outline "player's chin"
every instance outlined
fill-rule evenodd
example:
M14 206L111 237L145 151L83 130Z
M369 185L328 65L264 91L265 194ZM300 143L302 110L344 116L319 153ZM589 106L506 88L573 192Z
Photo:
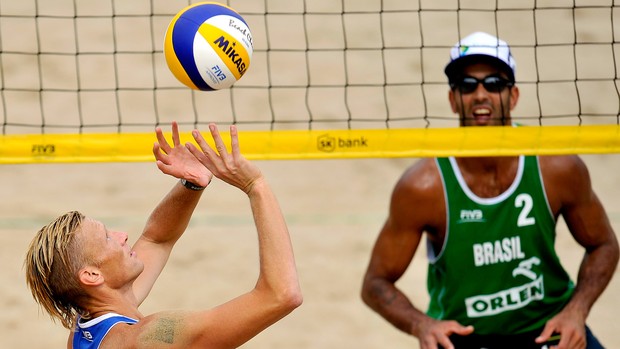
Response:
M134 275L136 278L142 274L144 270L144 265L141 261L135 265L134 271Z

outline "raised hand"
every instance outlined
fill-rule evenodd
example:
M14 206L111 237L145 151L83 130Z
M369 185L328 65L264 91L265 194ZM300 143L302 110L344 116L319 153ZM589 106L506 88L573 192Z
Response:
M196 142L201 149L199 149L191 143L186 144L188 150L207 168L218 178L242 190L248 194L255 182L263 178L259 169L241 155L238 138L238 134L236 126L230 126L231 146L231 152L228 151L215 124L209 124L210 132L215 144L215 150L208 144L198 130L194 130L192 134Z
M180 141L178 125L176 122L172 122L172 137L173 145L171 146L165 138L162 130L158 126L156 129L157 142L153 145L153 154L155 155L157 167L164 173L180 179L184 179L195 184L203 187L208 185L213 175L185 146L181 145Z

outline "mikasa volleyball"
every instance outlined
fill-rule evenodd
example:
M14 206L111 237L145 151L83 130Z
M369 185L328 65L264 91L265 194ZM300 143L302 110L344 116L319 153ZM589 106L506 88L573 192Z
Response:
M166 32L164 42L164 53L168 67L177 79L185 85L196 90L210 91L228 88L241 78L249 67L253 49L252 35L246 22L237 12L228 6L213 2L201 2L189 6L180 11L172 20Z

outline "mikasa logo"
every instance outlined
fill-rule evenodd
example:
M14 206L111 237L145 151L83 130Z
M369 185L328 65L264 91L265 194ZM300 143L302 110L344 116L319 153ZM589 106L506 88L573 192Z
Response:
M464 209L460 211L460 216L459 223L470 222L483 222L485 221L482 210L479 209L469 210Z
M247 66L239 52L235 51L236 42L232 42L232 43L223 36L221 36L212 43L216 44L222 51L231 61L236 67L238 71L241 76L246 72Z

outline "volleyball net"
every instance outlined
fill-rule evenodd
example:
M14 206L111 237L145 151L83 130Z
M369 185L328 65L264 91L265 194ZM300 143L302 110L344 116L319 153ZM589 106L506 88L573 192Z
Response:
M213 92L192 91L177 81L167 67L163 55L163 39L168 23L179 10L196 1L178 0L92 1L84 0L0 0L0 163L151 161L155 126L169 129L170 121L179 121L183 141L191 141L190 129L207 130L206 124L215 122L223 129L232 123L239 127L243 154L252 159L290 159L504 155L527 154L620 153L620 94L618 88L618 50L616 17L620 9L612 0L581 1L461 0L430 1L392 0L231 0L221 2L237 10L247 21L254 37L254 51L248 73L230 89ZM486 31L508 42L517 61L516 76L521 95L512 119L525 127L458 127L458 117L449 109L447 80L443 72L452 45L473 31Z

